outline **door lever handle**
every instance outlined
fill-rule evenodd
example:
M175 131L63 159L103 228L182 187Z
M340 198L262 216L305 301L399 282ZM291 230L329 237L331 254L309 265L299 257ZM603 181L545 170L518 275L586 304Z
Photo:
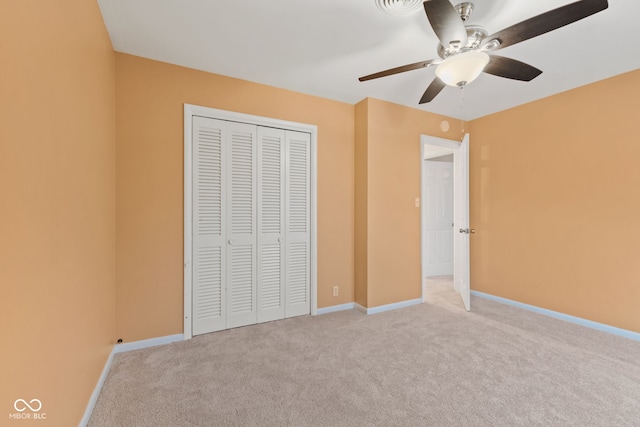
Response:
M475 234L475 229L462 229L462 228L458 230L460 231L458 232L462 233L471 234Z

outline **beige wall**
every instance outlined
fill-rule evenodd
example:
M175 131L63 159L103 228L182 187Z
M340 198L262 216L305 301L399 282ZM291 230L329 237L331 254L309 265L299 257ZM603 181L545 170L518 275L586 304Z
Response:
M639 304L640 300L640 264L639 260L640 224L638 218L640 211L640 143L635 125L638 120L638 99L640 95L640 71L635 71L471 122L470 172L471 226L478 231L471 239L471 271L472 289L630 330L640 332Z
M187 103L318 125L318 260L319 308L353 301L371 307L420 297L419 209L414 207L420 184L419 134L459 139L462 123L453 120L449 133L438 129L443 117L369 98L354 106L112 52L96 2L61 0L54 3L24 0L0 2L0 35L3 66L0 87L0 282L4 300L4 320L0 325L3 344L0 368L0 401L6 417L16 399L41 399L48 421L15 421L14 425L77 425L116 337L131 341L182 332L183 132L182 104ZM472 285L473 289L640 332L637 248L640 237L639 212L640 150L634 131L640 85L640 70L471 122L471 225L478 231L472 240ZM330 296L333 285L341 285L340 297Z
M353 301L354 255L354 106L346 104L118 53L116 63L117 99L117 332L126 342L183 332L183 104L187 103L256 115L318 125L318 307L324 307ZM331 288L340 285L340 296L333 297Z
M357 248L364 244L367 248L365 261L357 256L359 262L366 262L366 308L414 299L421 297L420 232L420 209L415 207L415 198L420 197L420 136L424 134L454 140L461 140L463 122L446 117L370 98L365 103L360 103L356 109L356 120L361 121L366 117L366 180L360 177L355 182L367 184L356 187L356 206L359 197L366 202L366 213L367 225L366 242L356 241ZM446 132L441 131L440 125L443 120L450 121L450 129ZM361 162L365 155L357 149L356 161ZM364 133L361 123L356 123L357 135ZM357 137L356 147L364 145Z
M0 1L0 49L1 55L0 102L0 284L2 295L0 386L0 425L74 426L79 422L114 342L115 318L115 57L96 2L80 0L40 1ZM35 399L41 400L47 421L10 420L15 399Z

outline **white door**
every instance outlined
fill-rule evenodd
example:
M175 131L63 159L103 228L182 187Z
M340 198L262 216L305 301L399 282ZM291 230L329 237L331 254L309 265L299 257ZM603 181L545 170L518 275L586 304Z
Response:
M310 313L310 134L200 117L193 117L193 207L193 281L192 326L194 335Z
M315 301L311 294L315 289L315 250L311 240L317 233L312 210L316 184L313 156L315 152L315 127L193 106L185 105L185 295L184 302L185 336L189 337L210 332L311 313Z
M228 187L229 194L227 198L227 273L226 277L227 289L227 329L257 323L257 294L256 241L257 237L256 226L257 201L256 196L256 126L243 123L227 122L228 134L226 155Z
M226 249L225 233L226 225L226 216L223 208L226 195L226 177L225 150L226 122L209 118L193 117L192 143L193 147L193 205L192 218L193 222L192 245L193 256L192 281L192 329L194 335L225 329L226 325L225 283Z
M285 234L286 260L285 317L291 317L310 313L310 238L311 234L310 209L310 134L301 132L286 131L285 155L286 159L286 227Z
M468 171L469 167L469 136L467 133L454 156L454 239L454 287L460 294L466 309L470 311L470 277L469 238L472 231L469 228L469 175Z
M426 277L453 276L453 156L449 155L439 160L425 160L425 178L423 184L425 188L425 196L424 207L426 216L425 221L426 243Z
M257 291L258 313L257 322L263 322L285 318L284 268L285 254L284 250L285 198L285 130L263 127L258 127L258 227L258 253L257 264L258 286Z

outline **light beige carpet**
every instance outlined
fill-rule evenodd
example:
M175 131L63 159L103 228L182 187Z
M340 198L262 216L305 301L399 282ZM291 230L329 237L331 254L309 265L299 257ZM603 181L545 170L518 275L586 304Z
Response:
M369 316L353 311L289 319L200 336L188 341L117 355L88 425L93 426L543 426L640 426L640 343L479 298L472 298L473 313L456 311L429 303Z

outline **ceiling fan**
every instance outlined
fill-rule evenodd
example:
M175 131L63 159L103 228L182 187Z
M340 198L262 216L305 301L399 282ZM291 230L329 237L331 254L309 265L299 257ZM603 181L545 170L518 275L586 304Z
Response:
M449 0L425 0L423 6L430 24L440 42L437 48L439 59L423 61L386 70L358 78L361 82L413 70L437 65L435 78L425 91L419 102L421 104L430 102L441 92L446 85L463 87L474 80L483 72L505 78L523 81L531 81L543 72L539 69L522 62L493 54L495 51L538 36L562 27L592 15L608 8L608 0L581 0L533 17L490 35L480 26L465 25L474 9L474 3L466 2L453 6Z

